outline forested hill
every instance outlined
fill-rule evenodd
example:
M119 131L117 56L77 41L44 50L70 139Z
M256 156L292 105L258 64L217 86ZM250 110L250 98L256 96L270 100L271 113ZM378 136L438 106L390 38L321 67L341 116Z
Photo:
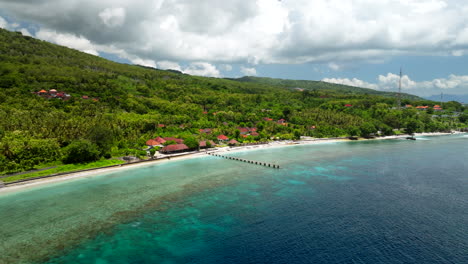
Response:
M393 92L389 92L379 91L373 89L356 87L352 86L337 84L330 83L321 81L301 80L294 80L273 78L245 76L241 78L235 79L231 79L243 82L248 82L259 83L274 86L276 86L293 89L320 90L331 92L335 92L338 94L351 94L364 95L362 94L376 95L393 98L397 97L397 93ZM405 93L402 93L401 96L403 99L418 100L423 100L422 98L417 96Z
M200 140L216 140L217 136L223 134L240 142L266 141L273 138L292 139L304 135L318 137L355 135L365 136L373 133L392 134L395 128L407 127L407 132L418 131L438 131L461 125L452 119L432 118L433 101L405 99L402 104L425 105L430 107L427 112L413 109L395 110L395 98L382 96L381 92L351 92L342 86L318 83L323 89L314 88L311 81L308 87L299 80L297 86L308 90L284 89L285 85L263 81L244 81L191 76L173 71L164 71L146 67L122 64L11 32L0 29L0 174L25 170L59 162L72 163L129 155L145 155L145 142L158 136L184 139L188 147L196 149ZM461 104L451 102L442 104L443 109L463 111Z

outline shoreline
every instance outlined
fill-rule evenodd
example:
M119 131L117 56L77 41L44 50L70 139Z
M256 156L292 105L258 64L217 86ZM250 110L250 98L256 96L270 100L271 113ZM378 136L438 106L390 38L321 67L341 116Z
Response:
M119 166L108 168L95 169L90 171L82 171L74 172L64 175L53 176L46 178L38 178L27 181L9 184L0 189L0 194L13 192L34 187L55 183L64 182L68 180L88 177L97 176L108 173L145 166L153 165L167 162L185 160L197 158L205 156L209 153L227 152L231 153L244 151L248 151L267 148L275 148L302 145L309 145L330 143L351 142L352 140L345 138L328 138L324 139L314 138L309 139L303 139L296 141L274 141L267 144L235 147L225 147L185 154L166 155L161 159L138 163L123 164ZM391 136L379 137L371 139L360 139L360 141L377 140L403 139L409 136L407 135L395 135ZM413 136L437 136L450 135L454 133L417 133ZM458 132L454 134L467 134L462 132Z

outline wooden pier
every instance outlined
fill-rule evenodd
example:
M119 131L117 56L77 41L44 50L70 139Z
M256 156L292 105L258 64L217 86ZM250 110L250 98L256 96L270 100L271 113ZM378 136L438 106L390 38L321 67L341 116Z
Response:
M281 167L278 165L265 162L262 162L250 160L234 157L226 156L215 153L206 153L209 155L226 159L243 162L253 164L251 165L256 165L273 168L278 169Z

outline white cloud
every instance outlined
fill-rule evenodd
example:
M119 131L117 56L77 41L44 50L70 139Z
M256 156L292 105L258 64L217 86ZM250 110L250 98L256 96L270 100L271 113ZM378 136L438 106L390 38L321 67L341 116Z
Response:
M329 62L331 63L328 63L328 67L333 70L335 71L339 71L342 67L342 66L333 62Z
M82 36L77 37L76 35L59 33L53 30L42 29L36 32L36 36L40 39L55 43L61 45L76 49L93 55L99 55L95 47L89 40Z
M8 25L7 21L3 18L0 16L0 28L2 28L6 29Z
M458 0L313 0L256 0L252 1L236 0L225 1L211 0L198 1L182 0L66 0L18 1L0 0L3 11L11 13L14 17L42 25L46 29L88 40L101 48L108 47L145 60L157 61L175 61L204 62L221 64L300 63L311 62L329 64L330 69L335 70L352 62L382 61L396 55L467 55L468 45L468 3ZM73 43L65 42L68 46L76 48Z
M233 69L231 65L227 64L223 64L219 66L221 67L220 68L225 71L232 71L232 69Z
M464 94L468 93L468 75L455 75L451 74L446 78L439 78L428 81L422 81L418 82L410 79L409 75L403 75L401 81L402 92L423 96L427 96L443 92L449 94ZM399 75L391 73L386 74L388 75L379 75L377 78L376 83L370 83L355 78L351 79L345 78L325 78L321 81L359 87L368 88L385 91L391 91L395 92L398 91L399 81Z
M325 78L321 81L332 83L345 85L358 87L367 88L376 89L379 87L375 84L373 84L354 78L350 79L346 78Z
M148 59L142 59L138 57L133 57L129 59L132 63L138 65L151 67L156 68L156 62L154 60Z
M242 73L247 76L256 76L257 74L256 69L254 68L250 68L242 66L241 67L240 69L241 73Z
M182 71L185 73L192 75L204 76L209 77L221 77L219 70L213 65L209 63L203 62L195 62L193 63L192 63L186 68Z
M157 63L157 67L161 69L167 70L168 69L180 71L182 71L181 67L178 63L170 61L160 61L158 62Z
M32 34L27 30L29 29L23 28L21 28L20 31L24 36L32 36Z
M111 28L120 26L124 24L125 20L126 13L124 8L107 8L98 14L104 24Z

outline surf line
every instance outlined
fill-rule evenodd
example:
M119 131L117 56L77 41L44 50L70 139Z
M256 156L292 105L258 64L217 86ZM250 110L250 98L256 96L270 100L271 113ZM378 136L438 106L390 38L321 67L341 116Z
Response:
M244 159L235 157L226 156L214 153L206 153L209 155L226 159L243 162L248 163L253 165L257 165L267 167L278 169L281 167L278 165L265 162L261 162L257 161L249 160Z

